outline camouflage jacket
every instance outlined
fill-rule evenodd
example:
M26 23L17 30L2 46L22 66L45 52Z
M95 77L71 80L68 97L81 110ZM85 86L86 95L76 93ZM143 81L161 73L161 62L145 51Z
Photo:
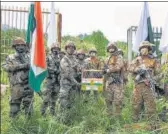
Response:
M86 59L85 62L86 63L84 68L88 70L94 69L95 70L99 70L103 67L101 67L101 63L99 59L95 58L93 59L90 57Z
M53 81L54 84L56 82L59 83L58 80L59 82L59 77L58 79L60 72L60 60L58 56L55 56L51 54L50 53L47 57L47 61L46 59L47 63L47 67L48 71L47 80Z
M7 56L5 63L2 65L3 69L8 73L9 81L11 85L22 84L26 84L28 83L28 79L29 65L30 59L28 54L27 54L20 56L16 54L12 54L12 55Z
M145 68L150 70L149 72L152 77L154 77L158 75L160 70L160 63L153 57L147 56L145 57L141 56L137 56L139 57L135 57L137 58L133 60L129 66L128 69L129 72L133 73L133 76L136 76L138 73L139 69L141 69L142 65L146 67ZM157 77L156 78L157 80Z
M115 56L111 56L107 59L106 63L107 67L109 70L109 72L107 74L107 81L112 81L110 82L115 81L116 81L120 83L124 82L123 81L123 78L121 78L122 73L124 66L124 62L122 57L118 55L113 55Z
M71 81L71 83L76 83L78 82L74 79L77 78L77 72L78 72L80 67L77 61L77 60L74 55L65 55L62 59L60 63L61 75L61 79L67 79Z

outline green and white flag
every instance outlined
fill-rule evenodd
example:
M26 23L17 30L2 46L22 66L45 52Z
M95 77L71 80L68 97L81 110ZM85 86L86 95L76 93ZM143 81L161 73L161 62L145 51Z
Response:
M144 2L143 10L142 11L140 20L136 34L135 39L135 43L134 41L132 50L137 53L138 53L140 43L143 41L149 41L150 43L154 43L153 33L152 29L150 16L149 14L149 10L148 3L146 2Z

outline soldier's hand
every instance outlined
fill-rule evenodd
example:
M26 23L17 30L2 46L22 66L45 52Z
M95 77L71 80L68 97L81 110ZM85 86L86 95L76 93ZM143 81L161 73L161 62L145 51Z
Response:
M22 69L29 69L30 68L30 64L26 64L28 63L24 64L21 64L19 68Z
M81 86L81 83L77 83L79 82L75 83L78 85L76 86Z
M135 60L139 63L142 63L142 59L143 58L139 57Z

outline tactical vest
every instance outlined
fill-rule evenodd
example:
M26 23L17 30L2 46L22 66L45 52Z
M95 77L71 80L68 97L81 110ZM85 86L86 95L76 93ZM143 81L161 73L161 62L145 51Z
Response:
M70 58L66 55L65 55L62 60L66 60L64 61L69 64L69 68L70 72L65 72L67 71L62 68L61 69L61 75L64 76L64 74L71 73L69 74L75 78L77 77L77 69L78 68L73 68L76 66L77 67L78 65L76 58L74 56L71 58Z
M12 72L8 72L9 81L12 86L16 85L17 84L28 84L28 76L29 70L27 69L21 69L23 70L19 70ZM11 55L7 58L9 58L7 62L8 62L8 65L19 65L24 64L28 62L29 62L29 57L28 55L24 55L24 57L22 57L22 59L19 57L15 55Z
M92 69L99 70L100 68L100 62L97 58L93 59L89 58L87 60L86 58L87 69Z
M47 58L47 63L48 67L52 68L54 70L60 71L59 67L60 65L60 61L59 57L55 57L51 54L49 54ZM59 83L59 77L58 79L59 76L60 75L53 72L52 73L48 71L48 75L47 76L48 82L51 82L51 84L54 83Z
M116 72L110 73L107 75L107 80L108 78L109 83L113 84L113 83L117 84L116 83L120 84L122 82L121 79L121 70L120 72ZM115 65L117 61L118 56L114 55L116 56L110 56L107 62L106 61L107 66L111 65Z
M152 70L152 72L151 72L153 76L154 71L153 73L155 65L155 63L156 62L155 58L144 57L146 58L142 58L142 63L139 63L141 64L139 65L144 64L146 68L148 68Z

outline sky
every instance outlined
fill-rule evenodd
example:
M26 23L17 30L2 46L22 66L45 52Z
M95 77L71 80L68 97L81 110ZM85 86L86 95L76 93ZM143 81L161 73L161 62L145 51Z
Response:
M91 34L93 31L100 30L102 31L109 41L115 41L119 40L122 41L126 41L127 39L127 29L131 26L137 26L139 22L142 8L143 4L143 2L54 2L55 5L55 9L62 13L62 34L65 35L73 35L75 36L84 33ZM164 25L167 13L168 13L168 2L148 2L149 6L149 13L151 17L152 26L156 26L161 27ZM30 4L30 2L1 2L1 6L27 7L28 8ZM41 2L42 6L42 8L47 8L50 12L51 3L52 2Z

